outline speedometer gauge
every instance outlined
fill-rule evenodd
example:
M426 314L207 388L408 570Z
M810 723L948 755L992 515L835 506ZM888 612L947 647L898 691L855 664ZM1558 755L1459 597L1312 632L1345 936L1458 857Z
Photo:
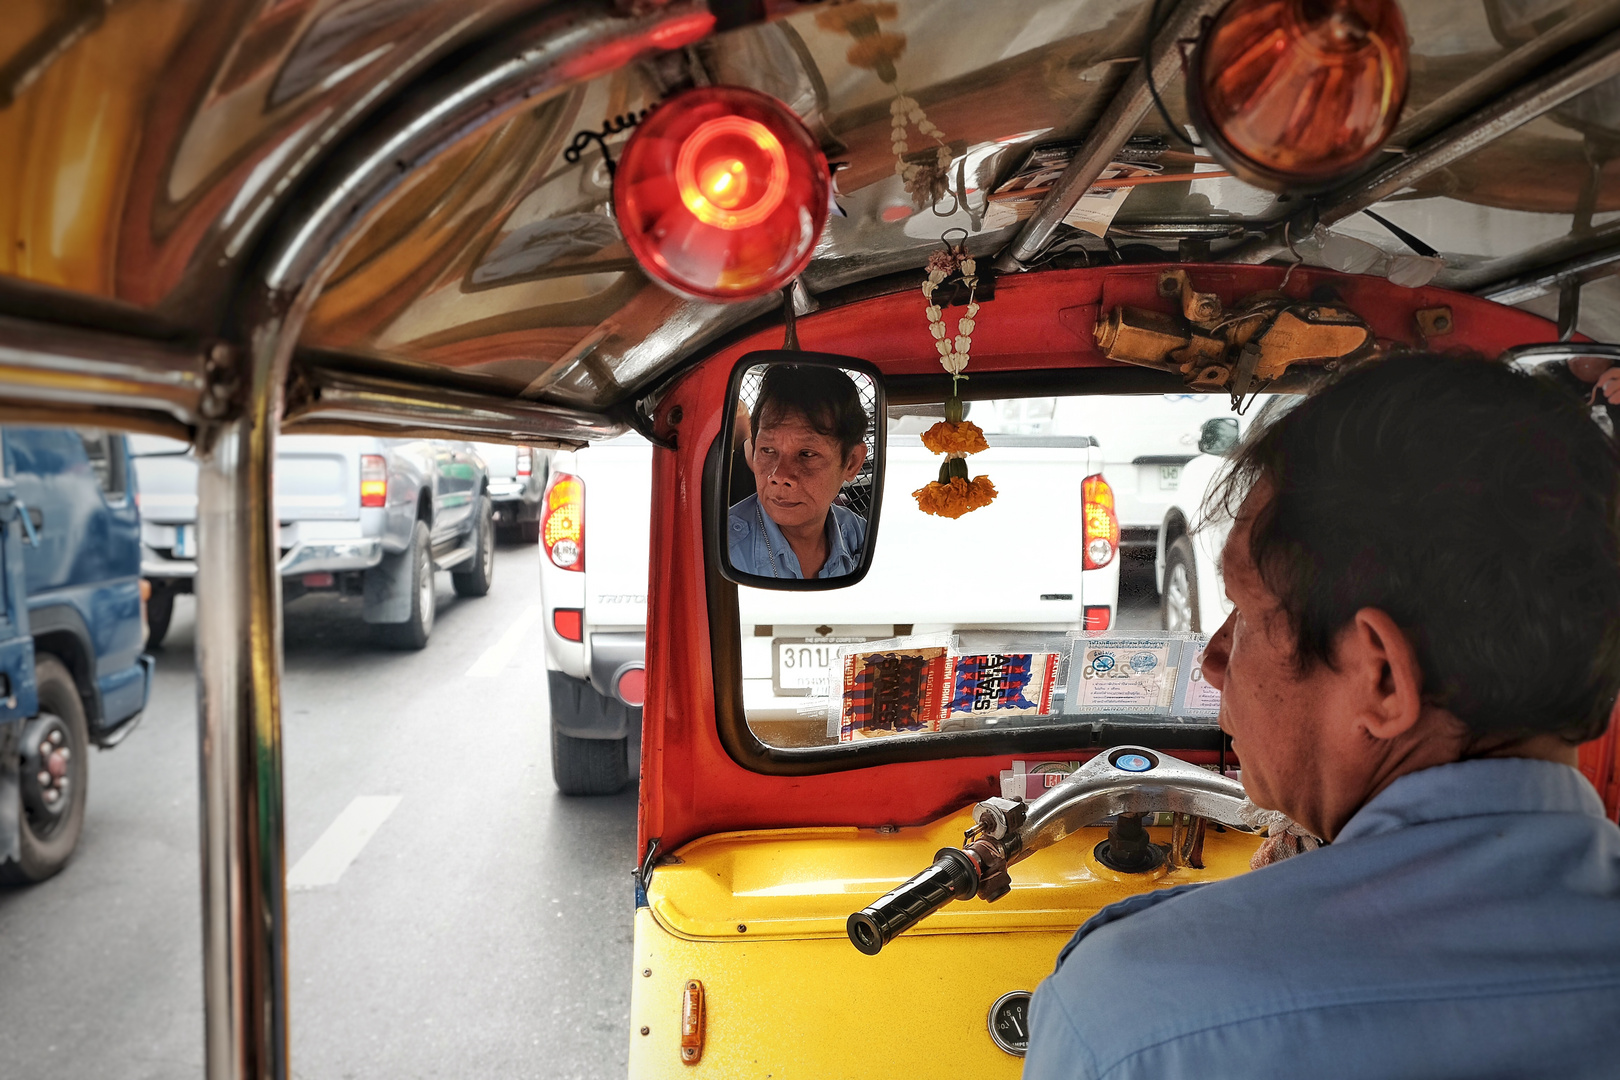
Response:
M1025 1055L1028 1045L1028 1010L1031 994L1026 991L1015 991L1006 994L996 1000L989 1011L988 1024L989 1034L998 1047L1010 1054L1021 1057Z

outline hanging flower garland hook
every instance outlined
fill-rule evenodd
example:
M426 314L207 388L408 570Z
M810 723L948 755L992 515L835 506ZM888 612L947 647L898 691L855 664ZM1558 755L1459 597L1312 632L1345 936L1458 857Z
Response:
M923 444L932 452L946 455L937 480L912 493L924 513L954 518L990 503L997 493L988 476L969 477L965 457L989 448L981 428L965 419L965 407L959 395L959 382L965 378L979 305L976 299L978 280L976 261L966 252L967 229L953 228L941 235L942 249L933 253L928 260L926 277L921 288L928 305L925 312L942 367L951 375L951 392L944 405L945 418L922 435ZM938 291L956 273L968 290L968 303L953 336L948 329ZM953 247L951 234L961 232L961 240Z

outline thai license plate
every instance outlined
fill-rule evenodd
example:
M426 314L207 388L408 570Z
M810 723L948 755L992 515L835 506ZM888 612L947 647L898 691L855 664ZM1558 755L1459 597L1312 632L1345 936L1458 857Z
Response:
M173 555L177 558L195 558L197 554L197 544L196 527L192 525L176 525L175 530L175 536L173 548Z
M1159 470L1159 486L1161 490L1174 490L1178 489L1182 466L1176 465L1160 465Z
M835 674L838 651L841 646L870 640L863 637L819 637L815 638L773 638L773 688L776 696L830 697Z

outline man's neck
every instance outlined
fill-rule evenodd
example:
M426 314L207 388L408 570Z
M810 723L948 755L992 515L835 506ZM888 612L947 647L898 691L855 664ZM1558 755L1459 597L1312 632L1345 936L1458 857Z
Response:
M1328 815L1326 838L1331 840L1353 815L1400 777L1426 769L1466 760L1484 758L1523 758L1550 761L1575 767L1578 759L1577 749L1553 735L1540 735L1500 745L1481 747L1468 741L1460 721L1449 714L1431 718L1428 737L1419 736L1398 747L1389 747L1376 771L1367 780L1363 795L1339 801L1340 813Z
M1501 757L1517 757L1550 761L1574 767L1578 767L1578 748L1553 735L1543 734L1490 750L1475 756L1496 758Z

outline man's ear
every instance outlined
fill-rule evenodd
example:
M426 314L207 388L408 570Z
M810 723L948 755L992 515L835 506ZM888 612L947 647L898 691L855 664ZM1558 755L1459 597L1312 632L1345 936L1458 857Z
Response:
M1336 666L1350 678L1357 700L1356 711L1358 718L1369 734L1380 740L1391 740L1406 734L1416 725L1423 711L1422 696L1423 676L1416 652L1407 636L1389 615L1381 609L1368 607L1358 610L1338 644Z
M867 445L862 442L857 444L851 450L845 465L843 478L846 482L853 479L859 472L867 459Z

